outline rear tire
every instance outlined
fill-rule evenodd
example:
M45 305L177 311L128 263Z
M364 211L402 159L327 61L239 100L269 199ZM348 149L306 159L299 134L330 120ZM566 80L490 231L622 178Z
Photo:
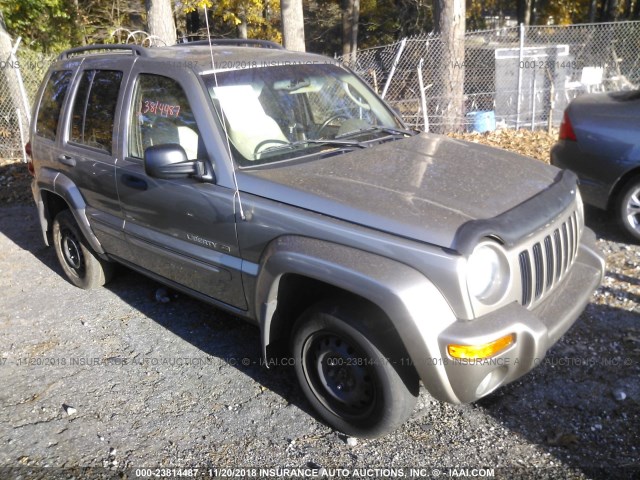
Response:
M53 224L53 242L58 260L67 278L73 285L85 289L95 288L103 285L111 279L114 269L113 264L99 258L88 245L83 235L80 231L72 214L69 210L64 210L55 217Z
M633 237L636 241L640 241L640 177L636 177L629 181L625 186L621 193L617 207L618 215L618 219L627 233Z
M407 420L413 410L419 390L418 378L413 372L407 371L407 367L396 365L383 354L383 340L375 338L355 321L353 311L338 307L317 305L304 312L294 326L292 337L292 350L297 378L306 397L317 412L329 425L346 434L357 437L374 438L392 431ZM398 359L403 355L396 352Z

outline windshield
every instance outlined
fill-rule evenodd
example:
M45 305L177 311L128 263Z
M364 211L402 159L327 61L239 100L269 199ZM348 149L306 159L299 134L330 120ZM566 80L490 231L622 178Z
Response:
M331 64L296 64L229 71L217 73L217 83L213 74L207 74L203 76L208 91L221 118L225 122L235 159L240 166L249 166L274 162L338 148L355 148L378 138L404 134L402 125L378 97L357 77L341 67Z

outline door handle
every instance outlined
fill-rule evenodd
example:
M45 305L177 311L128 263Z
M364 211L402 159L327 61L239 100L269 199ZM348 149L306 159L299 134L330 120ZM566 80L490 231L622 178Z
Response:
M63 154L58 157L58 161L63 164L71 167L75 167L76 165L76 160L73 158Z
M143 179L139 177L131 175L126 174L122 176L122 182L127 186L134 189L141 190L147 190L148 186L147 182Z

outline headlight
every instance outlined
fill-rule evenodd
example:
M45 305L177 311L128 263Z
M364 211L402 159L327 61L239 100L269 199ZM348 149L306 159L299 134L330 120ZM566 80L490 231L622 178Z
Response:
M467 270L467 285L470 295L475 299L480 301L485 304L493 304L499 301L504 295L508 287L510 274L508 261L502 249L496 243L489 241L478 244L468 259Z

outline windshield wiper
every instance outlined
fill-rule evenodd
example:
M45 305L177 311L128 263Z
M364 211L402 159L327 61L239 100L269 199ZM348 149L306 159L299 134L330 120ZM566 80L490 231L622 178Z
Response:
M265 154L272 154L279 151L292 149L301 146L312 144L335 146L347 147L368 148L368 144L356 141L333 139L308 139L306 140L299 140L286 144L273 146L265 149L259 152L261 156Z
M347 138L353 136L357 136L363 134L369 133L382 132L387 133L391 135L413 136L420 132L416 130L410 130L397 128L393 127L379 126L373 126L371 127L355 130L338 135L335 137L336 139Z

